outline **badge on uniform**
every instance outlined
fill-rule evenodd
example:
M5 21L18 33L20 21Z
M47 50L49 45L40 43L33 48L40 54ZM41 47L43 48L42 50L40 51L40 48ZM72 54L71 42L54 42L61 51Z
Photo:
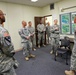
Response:
M9 33L8 32L4 32L4 37L9 36Z

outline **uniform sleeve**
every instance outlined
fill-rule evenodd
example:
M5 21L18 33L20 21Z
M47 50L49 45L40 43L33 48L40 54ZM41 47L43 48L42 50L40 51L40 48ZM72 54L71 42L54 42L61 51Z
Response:
M35 34L35 30L33 26L31 29L29 29L30 34L33 34L31 35Z
M0 30L0 48L2 45L2 32Z
M9 35L8 31L3 30L5 31L3 32L4 31L0 32L0 44L1 50L5 55L13 57L12 56L16 53L12 53L10 52L14 50L14 47L11 41L11 37ZM6 36L4 33L4 32L8 34Z
M52 33L56 32L55 31L54 27L52 26L51 25L50 32Z
M15 53L14 51L14 47L12 43L9 47L3 47L2 50L4 54L10 57L13 57Z
M44 26L43 31L46 31L46 26Z
M33 28L33 34L35 34L35 28Z
M59 34L61 32L59 31L55 31L56 34Z
M49 33L51 33L51 29L52 27L50 25Z
M54 32L57 34L61 33L60 32L60 26L58 24L58 30Z
M28 37L24 35L22 31L23 30L19 30L19 32L18 32L21 37L23 38L27 38Z
M39 27L39 23L37 26L37 30L40 32L42 32L41 28Z
M0 46L1 44L1 32L0 34Z

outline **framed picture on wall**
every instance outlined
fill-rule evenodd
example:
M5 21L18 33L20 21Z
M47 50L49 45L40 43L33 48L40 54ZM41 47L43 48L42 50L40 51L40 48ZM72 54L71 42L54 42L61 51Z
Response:
M60 21L61 29L61 33L64 34L70 34L70 13L64 13L66 14L61 14L60 16L60 20L61 22Z

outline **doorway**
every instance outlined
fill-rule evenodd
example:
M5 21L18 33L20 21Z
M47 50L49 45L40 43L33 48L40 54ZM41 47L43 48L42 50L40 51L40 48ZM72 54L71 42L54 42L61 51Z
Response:
M34 17L35 26L35 30L36 40L36 46L38 46L38 35L37 26L40 22L41 19L43 19L45 27L46 25L47 24L45 23L50 22L51 26L52 24L52 15L47 15L49 16L38 17ZM46 31L45 33L45 45L47 40L46 39L47 39L46 36ZM42 43L41 44L42 46Z
M45 23L50 22L50 26L52 26L53 25L52 20L52 15L47 15L49 16L45 16Z
M38 36L37 25L41 22L39 21L43 18L41 17L34 17L35 27L35 36L36 42L36 46L38 46Z

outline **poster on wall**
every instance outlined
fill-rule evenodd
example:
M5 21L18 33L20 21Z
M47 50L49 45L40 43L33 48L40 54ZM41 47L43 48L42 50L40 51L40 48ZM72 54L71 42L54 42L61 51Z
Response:
M61 30L62 34L70 34L70 14L68 13L64 14L62 14L61 17Z
M71 18L72 30L72 34L74 34L74 29L76 26L76 13L74 12L75 13L71 13Z

